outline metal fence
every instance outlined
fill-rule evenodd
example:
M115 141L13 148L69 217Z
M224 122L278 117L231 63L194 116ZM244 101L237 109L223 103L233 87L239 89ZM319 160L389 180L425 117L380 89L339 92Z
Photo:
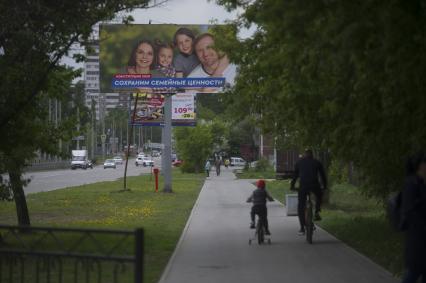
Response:
M70 160L57 160L55 161L35 160L25 168L25 171L29 172L47 170L65 169L69 169L70 167Z
M137 229L133 231L123 230L80 229L68 228L44 227L35 227L0 225L0 283L31 282L76 282L119 283L126 282L143 283L143 249L144 233L143 229Z

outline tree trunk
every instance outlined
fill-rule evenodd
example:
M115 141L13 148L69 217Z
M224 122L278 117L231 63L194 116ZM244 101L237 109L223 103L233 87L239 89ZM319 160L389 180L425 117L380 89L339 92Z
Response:
M23 188L23 183L21 180L21 174L20 170L15 170L17 171L9 172L9 176L16 206L17 215L18 221L18 225L26 226L30 226L30 221L28 209L26 201L26 199Z

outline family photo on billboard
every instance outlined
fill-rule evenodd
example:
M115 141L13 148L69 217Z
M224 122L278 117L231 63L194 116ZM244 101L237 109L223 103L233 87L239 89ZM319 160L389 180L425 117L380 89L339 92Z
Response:
M111 80L115 74L139 74L148 75L153 78L225 78L225 87L233 87L237 72L237 66L229 61L228 56L215 48L215 40L221 40L208 30L212 26L204 25L191 25L187 26L165 25L102 25L100 32L100 49L101 91L111 91ZM221 92L224 88L205 88L173 90L178 92L205 93ZM167 90L155 90L143 89L139 91L154 92L167 92Z

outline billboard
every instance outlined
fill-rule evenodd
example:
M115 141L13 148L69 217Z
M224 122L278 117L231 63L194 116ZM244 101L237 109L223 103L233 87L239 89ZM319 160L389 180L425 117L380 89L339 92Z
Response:
M139 96L138 101L134 115L135 115L133 120L133 107L129 113L129 119L130 123L136 126L162 126L164 123L164 104L165 100L163 95L159 94L143 93L134 93L133 97ZM178 93L172 96L172 126L196 126L196 117L195 96L191 93Z
M186 125L191 126L195 125L196 117L196 111L195 102L196 96L190 93L178 93L172 97L172 125L177 126L184 126Z
M214 35L208 31L213 26L205 25L141 25L131 25L107 24L100 27L100 84L101 92L110 92L114 89L121 92L162 93L166 92L181 93L204 93L221 92L224 86L233 87L237 73L237 66L231 63L227 55L214 48L215 41L220 40L220 36Z
M164 120L164 98L161 94L138 93L134 93L133 97L139 96L138 101L134 115L133 119L133 108L129 113L129 121L133 121L133 125L153 126L157 126L162 124Z

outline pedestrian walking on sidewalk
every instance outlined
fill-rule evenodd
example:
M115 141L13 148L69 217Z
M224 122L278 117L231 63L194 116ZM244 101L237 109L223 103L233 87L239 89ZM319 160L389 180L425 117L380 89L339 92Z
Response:
M221 175L220 174L221 164L222 163L220 158L217 158L215 162L216 172L217 176Z
M419 278L422 278L422 283L426 283L426 187L425 183L426 177L426 155L422 154L418 154L409 161L407 168L407 175L402 196L402 218L405 230L405 263L406 271L402 283L416 283Z
M205 166L206 176L209 177L209 174L211 169L211 165L209 160L207 160L205 164Z

